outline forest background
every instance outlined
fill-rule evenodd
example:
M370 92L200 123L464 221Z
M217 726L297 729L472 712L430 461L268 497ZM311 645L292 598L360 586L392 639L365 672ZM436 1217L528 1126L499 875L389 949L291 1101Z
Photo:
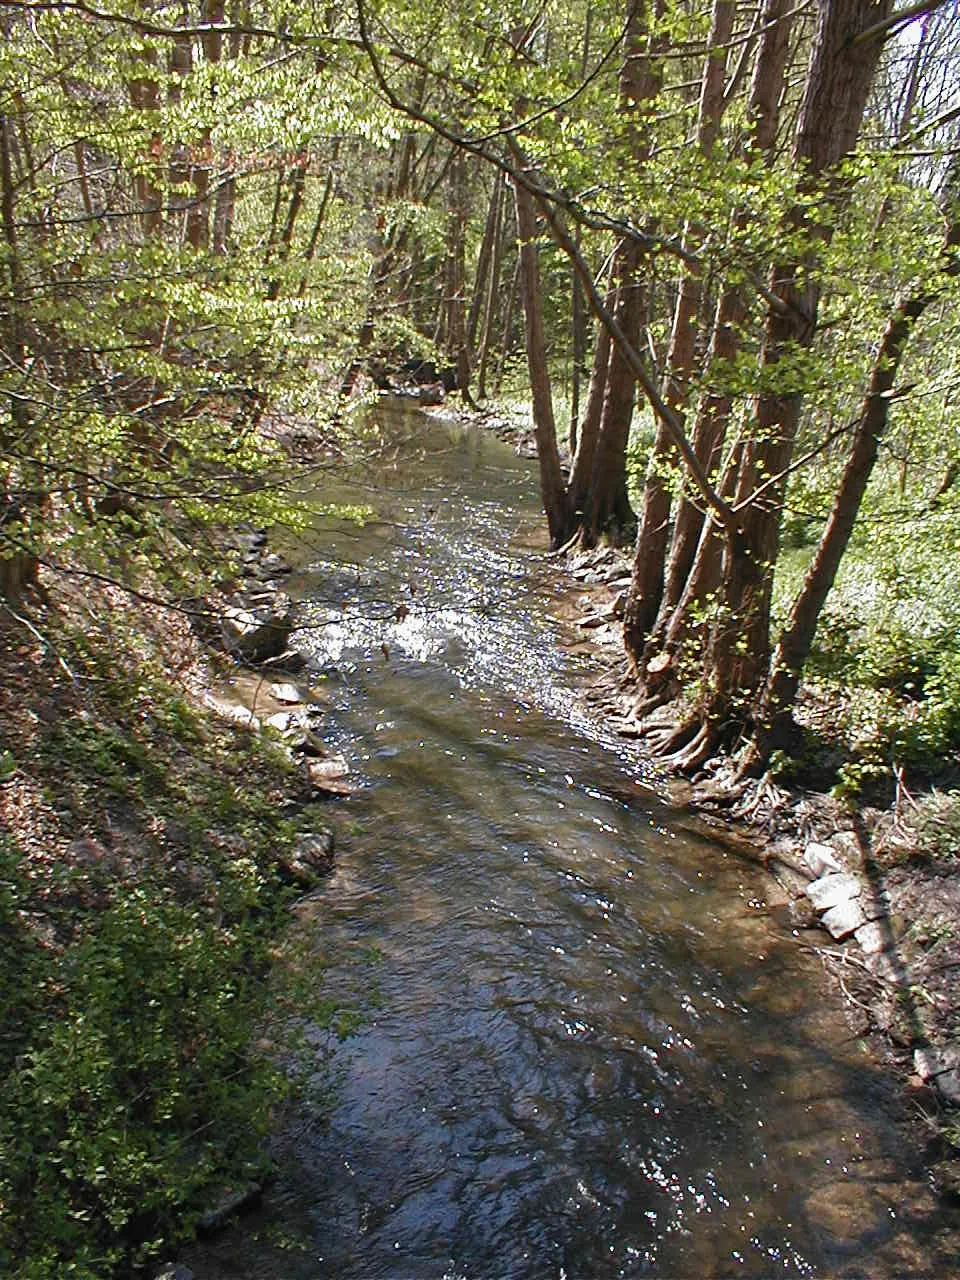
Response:
M836 748L827 779L842 792L949 769L960 744L960 430L958 424L960 13L956 3L894 4L889 0L595 0L488 5L423 0L287 6L259 0L107 4L0 1L0 215L4 282L0 331L0 594L13 637L30 634L73 692L120 641L95 610L53 645L57 601L103 590L176 611L224 583L234 568L219 529L302 521L289 481L297 472L271 425L315 423L331 447L362 428L364 393L415 356L455 371L461 397L527 405L535 433L549 543L555 549L609 541L637 547L623 625L638 731L667 767L692 774L707 767L727 797L764 772L781 777L822 760L825 731ZM4 1204L21 1206L28 1191L63 1228L49 1233L47 1266L81 1241L90 1275L114 1264L93 1220L148 1253L156 1224L199 1187L225 1151L173 1178L176 1154L130 1152L129 1187L105 1208L98 1180L109 1127L86 1150L76 1123L89 1078L61 1100L58 1118L6 1160ZM34 1109L63 1047L42 1017L35 1040L18 1003L7 1012L2 1052ZM21 933L38 888L24 882L14 842L4 843L10 886L2 909ZM104 771L104 734L89 728L69 742L74 767ZM36 949L40 986L67 982L60 943ZM3 1244L14 1258L30 1253L31 1218L20 1211ZM113 694L132 717L144 701L144 673ZM253 889L236 885L228 915L241 928ZM190 716L154 688L171 734ZM23 745L7 741L0 766L12 778L22 766ZM148 916L185 910L174 890L151 901ZM206 1098L178 1117L185 1129L223 1101ZM69 1151L48 1178L36 1152ZM129 998L114 974L97 997ZM946 832L958 844L960 820L947 805Z

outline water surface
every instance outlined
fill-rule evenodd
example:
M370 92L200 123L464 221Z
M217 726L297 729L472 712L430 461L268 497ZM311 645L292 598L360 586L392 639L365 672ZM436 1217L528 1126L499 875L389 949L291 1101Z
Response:
M534 469L491 436L416 420L396 428L373 459L323 489L323 500L375 507L366 528L324 519L305 541L299 587L313 603L304 634L329 701L328 742L347 756L361 787L335 814L341 841L336 872L300 911L332 994L377 989L381 1001L361 1031L333 1052L342 1085L329 1123L301 1108L284 1146L284 1174L258 1238L231 1236L201 1253L197 1275L494 1280L630 1277L947 1276L955 1273L956 1224L936 1204L909 1150L894 1097L846 1027L833 989L805 942L769 916L762 875L711 841L659 799L650 773L587 712L574 690L589 678L560 605L570 581L544 553Z

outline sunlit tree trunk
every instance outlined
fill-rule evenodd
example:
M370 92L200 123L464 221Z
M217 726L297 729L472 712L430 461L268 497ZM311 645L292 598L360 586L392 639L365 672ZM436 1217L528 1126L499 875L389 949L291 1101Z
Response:
M526 349L540 477L541 495L547 519L551 547L556 548L566 541L570 532L570 516L568 499L560 462L543 324L543 313L537 249L538 231L533 197L519 182L514 187L519 249L520 290L525 322Z
M744 772L762 765L775 745L784 745L803 668L810 654L819 618L847 547L888 426L894 384L909 339L924 310L942 293L942 287L902 298L890 318L876 352L870 381L852 434L846 463L819 545L775 649L758 710L754 741L740 766ZM943 272L951 278L960 274L960 191L956 180L960 175L960 164L954 163L954 180L948 188L948 221L944 238Z
M645 479L643 502L624 623L624 634L629 653L636 658L657 616L662 596L671 504L667 473L674 466L674 452L664 425L660 423ZM663 399L684 420L694 359L703 284L699 270L690 265L681 278L668 351ZM732 32L735 6L732 0L715 0L699 104L696 140L699 150L709 164L719 132L723 112L726 46ZM699 252L702 230L688 226L685 232L686 247L691 254Z
M802 391L790 390L762 394L757 400L751 436L744 448L734 501L741 512L740 528L725 545L721 610L711 638L710 659L713 715L722 715L733 700L741 700L759 689L769 662L769 626L773 568L777 558L783 498L803 401ZM837 166L855 147L883 41L877 36L858 41L856 37L890 14L893 0L821 0L793 158L811 188L826 178L835 215L849 194L849 186L835 174ZM760 356L761 378L765 385L776 385L776 367L787 354L811 346L816 332L819 297L817 263L834 230L829 222L811 225L802 203L788 213L785 229L792 235L803 233L810 247L800 256L774 265L767 285L773 300L767 315Z

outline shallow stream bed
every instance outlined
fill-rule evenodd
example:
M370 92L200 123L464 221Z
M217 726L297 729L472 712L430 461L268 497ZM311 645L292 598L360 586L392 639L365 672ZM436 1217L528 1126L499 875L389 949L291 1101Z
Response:
M387 425L374 460L338 477L318 498L375 509L366 527L323 519L304 541L295 587L311 605L303 636L328 700L327 743L347 757L360 787L333 815L340 836L336 870L298 913L324 965L317 979L331 995L377 991L365 1025L332 1051L339 1094L329 1122L300 1107L280 1145L282 1175L260 1216L190 1256L198 1280L238 1277L422 1280L604 1280L608 1277L955 1276L958 1218L934 1198L911 1147L897 1095L846 1027L835 991L805 941L770 917L761 870L726 851L658 797L655 781L632 754L583 709L584 658L570 652L576 629L563 617L570 581L545 555L534 468L491 435L416 419Z

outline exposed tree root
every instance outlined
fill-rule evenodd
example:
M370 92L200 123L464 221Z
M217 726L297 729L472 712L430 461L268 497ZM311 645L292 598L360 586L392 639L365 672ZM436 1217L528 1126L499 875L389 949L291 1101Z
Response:
M633 715L638 722L646 719L656 711L673 701L677 692L671 688L665 687L660 692L649 694L638 701L634 708Z
M718 743L716 731L712 729L709 723L700 723L693 738L681 749L665 754L661 762L672 772L689 776L697 772L716 750Z

